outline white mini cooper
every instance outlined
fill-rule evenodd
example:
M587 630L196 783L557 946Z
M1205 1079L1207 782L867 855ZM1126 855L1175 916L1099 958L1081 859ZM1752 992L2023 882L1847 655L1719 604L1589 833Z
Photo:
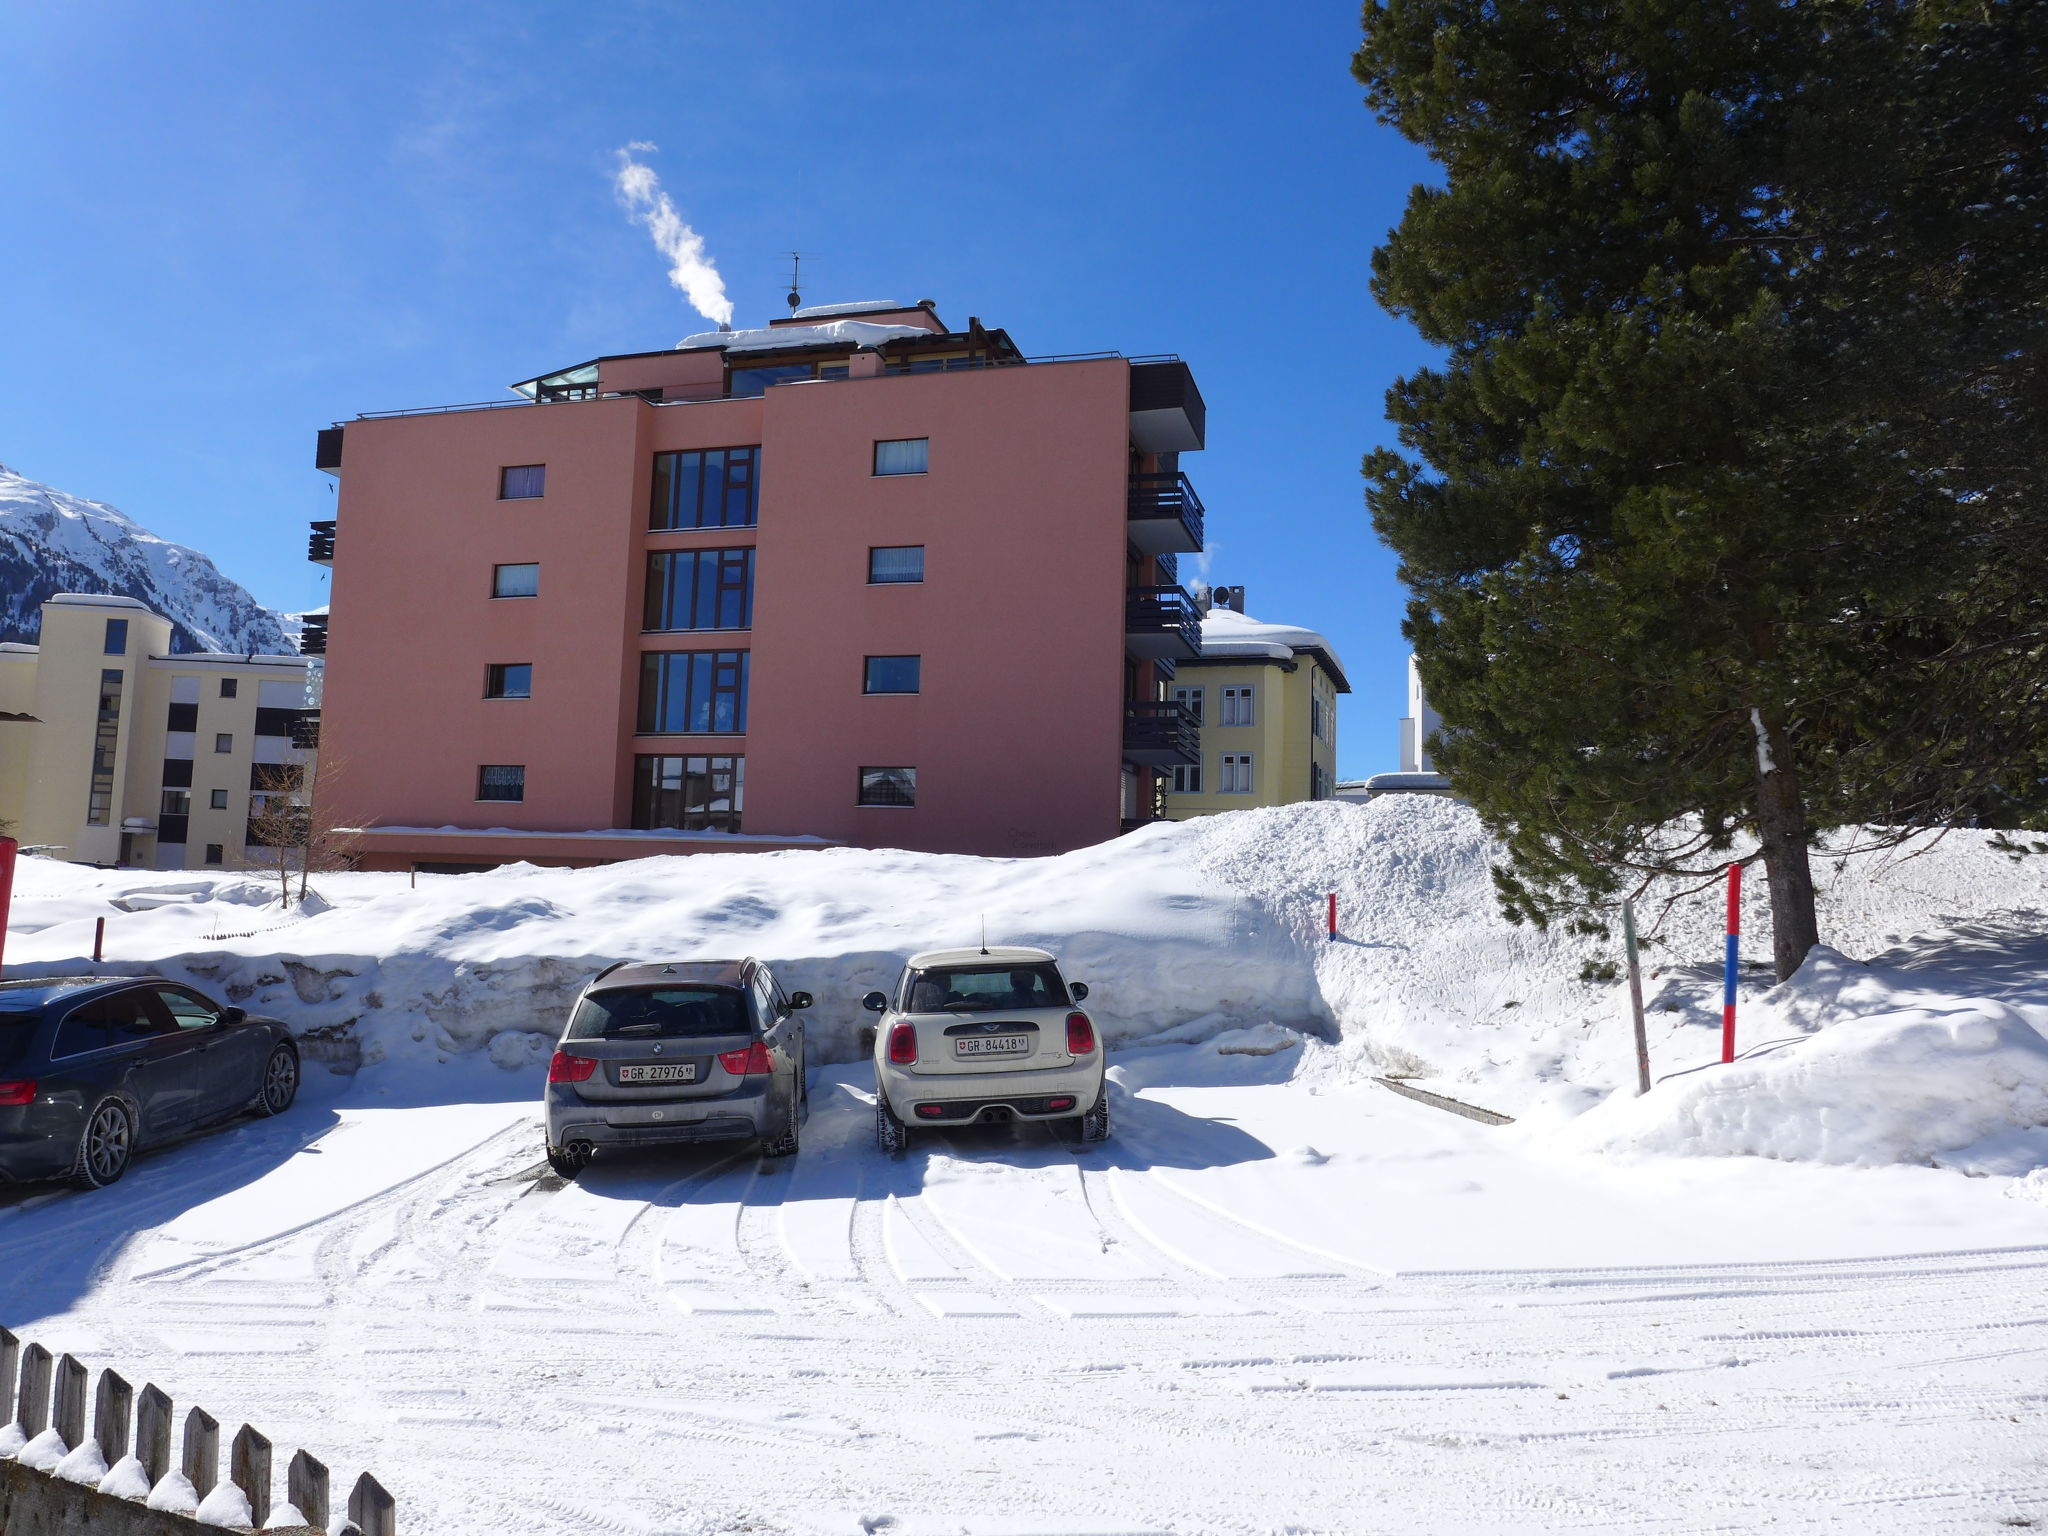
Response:
M955 1126L980 1121L1076 1121L1081 1141L1103 1141L1110 1130L1103 1050L1090 1018L1076 1006L1088 996L1085 984L1064 982L1052 954L1028 947L935 950L910 957L893 994L867 993L863 1006L881 1014L874 1045L878 1145L887 1153L904 1150L910 1125Z

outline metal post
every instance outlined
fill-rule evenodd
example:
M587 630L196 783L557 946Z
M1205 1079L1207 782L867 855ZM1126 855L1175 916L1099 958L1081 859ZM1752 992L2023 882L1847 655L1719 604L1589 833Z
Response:
M96 964L102 961L106 920L103 916L96 919L95 933L92 958Z
M232 1440L230 1458L230 1478L246 1497L250 1507L253 1525L260 1530L268 1520L272 1505L272 1444L267 1438L245 1423Z
M0 1412L6 1412L8 1405L14 1403L20 1356L20 1345L17 1336L5 1328L0 1326Z
M53 1414L53 1424L68 1451L78 1449L85 1439L88 1372L84 1364L68 1353L60 1358L56 1366Z
M153 1487L169 1472L172 1437L172 1400L153 1384L147 1384L139 1396L136 1419L136 1453Z
M31 1343L21 1352L16 1420L27 1439L33 1439L47 1427L52 1371L52 1357L43 1345Z
M103 1459L110 1468L128 1454L130 1446L130 1425L133 1407L133 1390L123 1378L111 1370L101 1372L97 1389L94 1418L95 1436Z
M183 1439L182 1471L202 1502L218 1481L219 1433L217 1421L202 1409L195 1407L187 1414Z
M1742 864L1732 862L1728 872L1722 1058L1723 1064L1732 1063L1735 1058L1740 922L1740 896Z
M0 960L4 960L4 952L7 923L19 846L17 840L11 837L0 836ZM0 974L4 974L4 969L0 969Z
M395 1500L369 1473L365 1472L359 1476L348 1500L348 1518L360 1529L364 1536L395 1536Z
M1650 1092L1651 1082L1638 943L1631 900L1624 900L1622 910L1627 964L1639 1082L1638 1096Z
M328 1531L330 1520L329 1472L326 1466L301 1449L294 1456L288 1466L287 1483L288 1500L300 1512L306 1524L321 1532Z

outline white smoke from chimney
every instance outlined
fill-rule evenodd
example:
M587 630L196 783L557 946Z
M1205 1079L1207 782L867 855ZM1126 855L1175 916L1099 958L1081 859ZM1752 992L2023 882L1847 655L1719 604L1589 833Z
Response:
M613 178L616 194L635 222L645 225L659 252L669 261L669 280L686 298L691 307L713 323L729 325L734 312L721 276L705 252L705 240L684 222L652 168L633 157L638 153L655 152L655 144L636 140L617 152L620 165Z

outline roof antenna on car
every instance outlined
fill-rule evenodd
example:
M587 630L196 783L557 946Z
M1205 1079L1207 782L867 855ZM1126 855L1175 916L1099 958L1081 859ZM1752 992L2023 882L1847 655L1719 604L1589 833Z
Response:
M987 945L986 930L986 920L985 913L980 915L981 929L981 944L980 953L987 956L990 952Z

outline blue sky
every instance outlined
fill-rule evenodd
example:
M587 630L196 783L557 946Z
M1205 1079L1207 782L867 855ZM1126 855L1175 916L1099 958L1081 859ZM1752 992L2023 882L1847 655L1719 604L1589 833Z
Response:
M68 0L0 10L0 143L0 462L73 492L114 503L163 535L201 547L267 604L296 609L324 600L323 573L303 560L306 521L331 514L330 481L310 467L315 429L364 410L497 398L509 382L604 352L654 349L705 327L666 280L664 262L614 198L615 150L636 139L724 277L742 326L780 313L790 247L809 251L805 287L813 301L934 297L948 319L1006 326L1028 353L1176 351L1191 361L1209 406L1209 449L1185 463L1209 509L1212 581L1244 583L1254 615L1321 628L1343 656L1355 690L1339 717L1345 777L1393 768L1402 694L1401 589L1362 509L1359 455L1387 437L1383 390L1428 355L1413 333L1374 306L1367 263L1427 161L1368 114L1346 69L1358 22L1352 0L1113 0L779 3L768 0L654 0L246 4Z

